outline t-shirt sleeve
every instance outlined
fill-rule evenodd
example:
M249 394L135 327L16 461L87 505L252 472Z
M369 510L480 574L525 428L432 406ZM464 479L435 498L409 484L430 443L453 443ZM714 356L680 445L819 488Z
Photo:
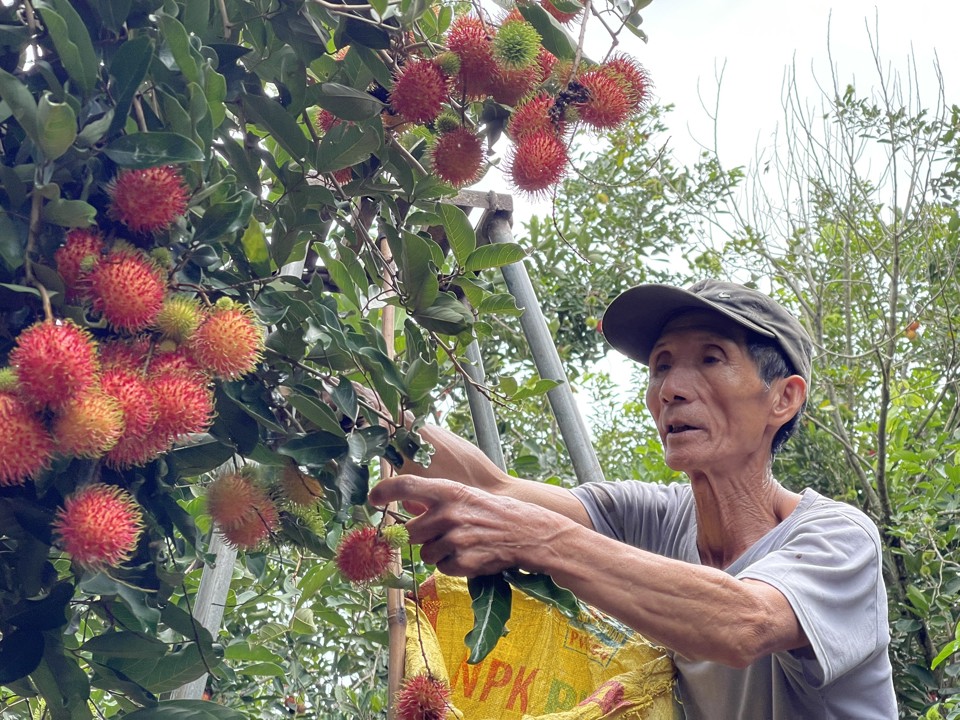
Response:
M809 640L816 657L816 662L803 663L803 672L808 682L816 688L831 683L871 657L889 641L885 590L881 575L881 555L879 534L871 521L853 508L839 508L834 504L811 513L809 518L795 527L779 548L736 574L739 578L761 580L779 589L788 600Z

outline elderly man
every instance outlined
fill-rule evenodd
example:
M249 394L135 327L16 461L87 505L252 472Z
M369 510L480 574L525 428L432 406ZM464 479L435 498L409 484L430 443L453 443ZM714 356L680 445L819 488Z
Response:
M881 551L877 529L861 511L807 489L797 494L781 485L772 474L772 458L793 431L806 401L813 346L797 319L763 293L730 283L704 280L686 289L651 284L630 289L614 300L603 317L604 335L614 348L650 368L645 401L658 430L668 466L687 475L690 483L604 482L568 490L507 476L467 442L435 426L424 431L438 450L429 468L382 481L371 491L370 500L379 506L398 499L422 511L407 523L412 542L422 544L421 557L447 574L474 576L513 567L546 573L586 602L614 616L671 650L678 670L680 698L687 718L732 719L897 718L888 654L887 600L881 574Z

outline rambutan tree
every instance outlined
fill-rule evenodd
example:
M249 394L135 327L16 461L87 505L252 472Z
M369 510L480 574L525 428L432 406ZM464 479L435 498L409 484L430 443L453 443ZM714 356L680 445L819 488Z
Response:
M638 30L643 0L597 8L571 0L524 2L507 11L398 0L351 5L323 0L16 0L0 6L0 692L0 714L12 717L242 717L236 708L253 701L258 717L276 713L375 716L386 704L382 590L396 580L397 555L417 556L365 498L376 460L429 455L418 435L396 422L407 410L420 420L462 372L466 345L520 314L513 300L490 282L490 271L526 256L521 244L482 245L455 195L490 172L502 172L518 193L547 194L571 169L569 148L577 131L604 132L645 110L650 81L638 62L622 53L590 59L573 37L590 17L616 37ZM222 642L192 619L201 566L212 561L210 540L214 527L242 554L227 603L229 632ZM168 700L166 694L209 672L215 702ZM337 706L309 697L321 676ZM375 408L351 383L373 387L382 402ZM484 627L478 636L489 647L500 630Z

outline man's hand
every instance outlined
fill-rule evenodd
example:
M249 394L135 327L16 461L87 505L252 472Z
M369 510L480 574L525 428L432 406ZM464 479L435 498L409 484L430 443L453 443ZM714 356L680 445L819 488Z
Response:
M428 478L412 475L399 475L381 481L370 491L369 500L373 505L382 506L394 501L402 502L408 508L421 510L420 514L405 523L412 543L421 544L421 558L446 574L471 577L499 572L505 569L516 567L537 572L537 554L549 540L549 530L540 531L536 528L553 526L562 520L556 514L536 506L507 497L498 496L445 479ZM551 516L552 522L546 521L546 515Z

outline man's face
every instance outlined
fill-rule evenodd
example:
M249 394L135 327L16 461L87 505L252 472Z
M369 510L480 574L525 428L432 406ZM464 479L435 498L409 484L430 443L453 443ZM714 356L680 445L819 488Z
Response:
M658 428L668 467L688 473L744 470L753 460L766 462L775 428L770 426L771 412L777 395L764 384L746 346L746 330L716 312L698 310L684 313L668 322L652 350L649 363L650 381L646 394L646 403Z

